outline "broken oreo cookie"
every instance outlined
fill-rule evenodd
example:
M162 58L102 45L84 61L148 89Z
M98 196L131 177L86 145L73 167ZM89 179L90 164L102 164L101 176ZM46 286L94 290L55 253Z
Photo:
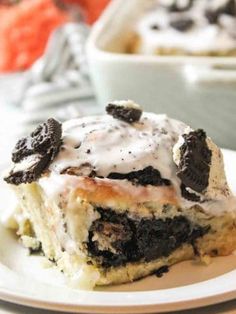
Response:
M225 0L224 3L219 2L220 5L219 5L216 7L211 6L211 5L207 8L205 12L205 16L210 24L215 24L217 23L220 16L220 15L225 14L236 17L236 5L235 0ZM213 4L215 3L213 2L212 2Z
M39 125L30 135L19 140L16 145L13 151L12 156L12 160L15 164L15 167L11 170L9 175L3 179L8 183L18 185L22 183L30 183L37 180L56 156L62 143L61 137L62 135L62 130L61 123L52 118L43 123ZM21 165L21 162L25 164L27 167Z
M150 166L138 171L133 171L125 174L112 172L108 176L109 179L118 180L124 180L126 179L138 185L142 185L144 186L148 185L159 186L167 186L171 185L171 184L170 180L162 178L160 172L156 169L155 169L151 166Z
M184 142L180 149L180 162L178 168L177 176L181 179L183 186L188 187L195 191L200 193L206 189L208 185L209 176L212 151L208 147L206 141L206 134L203 130L199 129L183 135ZM187 191L185 187L185 192Z
M159 278L161 278L164 274L169 272L169 267L166 265L163 266L154 271L154 275L155 275Z
M160 29L159 25L155 23L156 24L152 24L150 27L151 29L155 31Z
M208 9L205 12L205 16L210 24L216 24L218 21L219 15L220 15L218 11L217 10L215 11Z
M180 189L181 187L181 193L182 197L183 197L187 200L194 202L200 202L201 199L199 195L197 195L194 193L189 192L184 184L182 182Z
M106 108L106 112L114 118L124 121L128 123L138 122L142 114L142 112L141 108L137 105L133 103L128 102L127 104L119 103L112 103L108 104Z
M170 26L175 29L179 31L184 32L188 30L193 26L194 22L191 18L183 18L179 19L175 19L171 21L170 22Z
M24 158L35 153L45 154L51 147L56 147L61 140L62 129L61 131L61 124L53 118L49 118L45 123L39 125L30 135L19 140L16 145L12 153L12 162L16 163L20 162Z
M60 174L65 174L77 176L82 176L95 177L96 175L96 173L92 165L87 162L82 164L78 167L69 167L60 172L62 173Z
M24 183L31 183L35 181L39 178L46 168L47 167L51 160L51 154L48 154L44 156L39 155L35 157L35 159L29 168L24 169L20 170L17 170L17 167L13 169L10 173L8 177L5 178L5 181L10 184L18 185Z
M30 138L25 137L21 139L16 143L16 144L14 149L12 153L12 160L15 164L16 163L20 162L23 158L28 156L32 154L33 153L33 149L32 147Z
M45 153L46 152L52 147L58 146L59 143L61 143L61 139L62 131L61 124L56 120L52 118L50 118L44 123L39 125L30 135L32 148L33 148L35 152L41 153Z

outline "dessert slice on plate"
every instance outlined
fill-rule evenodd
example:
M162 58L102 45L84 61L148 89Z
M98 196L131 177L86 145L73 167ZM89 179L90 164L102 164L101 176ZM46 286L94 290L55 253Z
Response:
M155 55L175 55L206 56L236 56L236 4L235 0L187 0L183 1L179 0L152 0L146 1L147 9L139 19L133 28L134 36L128 44L127 51L134 53Z
M18 233L24 245L34 250L41 249L47 258L53 261L70 279L74 284L92 286L124 283L138 279L153 273L164 266L169 266L180 261L208 256L229 255L236 247L236 232L235 217L236 201L229 188L225 177L222 153L202 129L192 130L183 123L163 115L142 112L141 108L131 101L120 101L109 104L106 109L107 115L86 117L67 121L62 125L54 119L49 119L26 137L18 141L12 154L13 167L5 177L6 182L10 184L18 196L20 207L16 216L18 220Z

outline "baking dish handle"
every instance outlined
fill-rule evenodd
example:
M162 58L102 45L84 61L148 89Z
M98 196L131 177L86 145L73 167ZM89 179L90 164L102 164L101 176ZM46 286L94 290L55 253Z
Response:
M187 80L194 83L213 83L217 82L224 83L236 83L236 65L203 65L192 65L189 64L184 66L184 74Z

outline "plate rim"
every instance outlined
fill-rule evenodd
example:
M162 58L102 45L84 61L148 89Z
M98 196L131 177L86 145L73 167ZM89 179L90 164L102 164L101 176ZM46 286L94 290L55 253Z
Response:
M102 305L94 304L90 305L78 303L62 302L45 300L40 298L27 296L23 294L5 290L6 289L0 289L0 299L11 303L34 308L37 309L52 310L61 312L76 313L99 313L121 313L125 314L136 313L157 313L155 312L162 313L183 310L194 309L202 307L221 303L232 300L236 298L236 286L234 290L216 294L183 301L177 301L165 303L141 304L119 305ZM166 294L170 290L175 290L180 288L176 288L166 289L161 290ZM137 292L132 292L132 294L142 294L144 293L139 291ZM120 294L124 294L128 292L116 292ZM114 292L105 292L109 294L114 294ZM158 292L158 290L153 290L152 293ZM236 270L234 270L235 276L236 279ZM104 293L102 292L92 292L95 293ZM225 277L223 275L219 277Z

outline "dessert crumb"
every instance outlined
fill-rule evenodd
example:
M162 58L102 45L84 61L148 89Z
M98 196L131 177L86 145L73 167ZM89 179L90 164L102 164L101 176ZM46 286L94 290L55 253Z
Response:
M163 266L156 270L154 273L158 278L161 278L165 273L169 272L169 268L166 264L165 266Z

